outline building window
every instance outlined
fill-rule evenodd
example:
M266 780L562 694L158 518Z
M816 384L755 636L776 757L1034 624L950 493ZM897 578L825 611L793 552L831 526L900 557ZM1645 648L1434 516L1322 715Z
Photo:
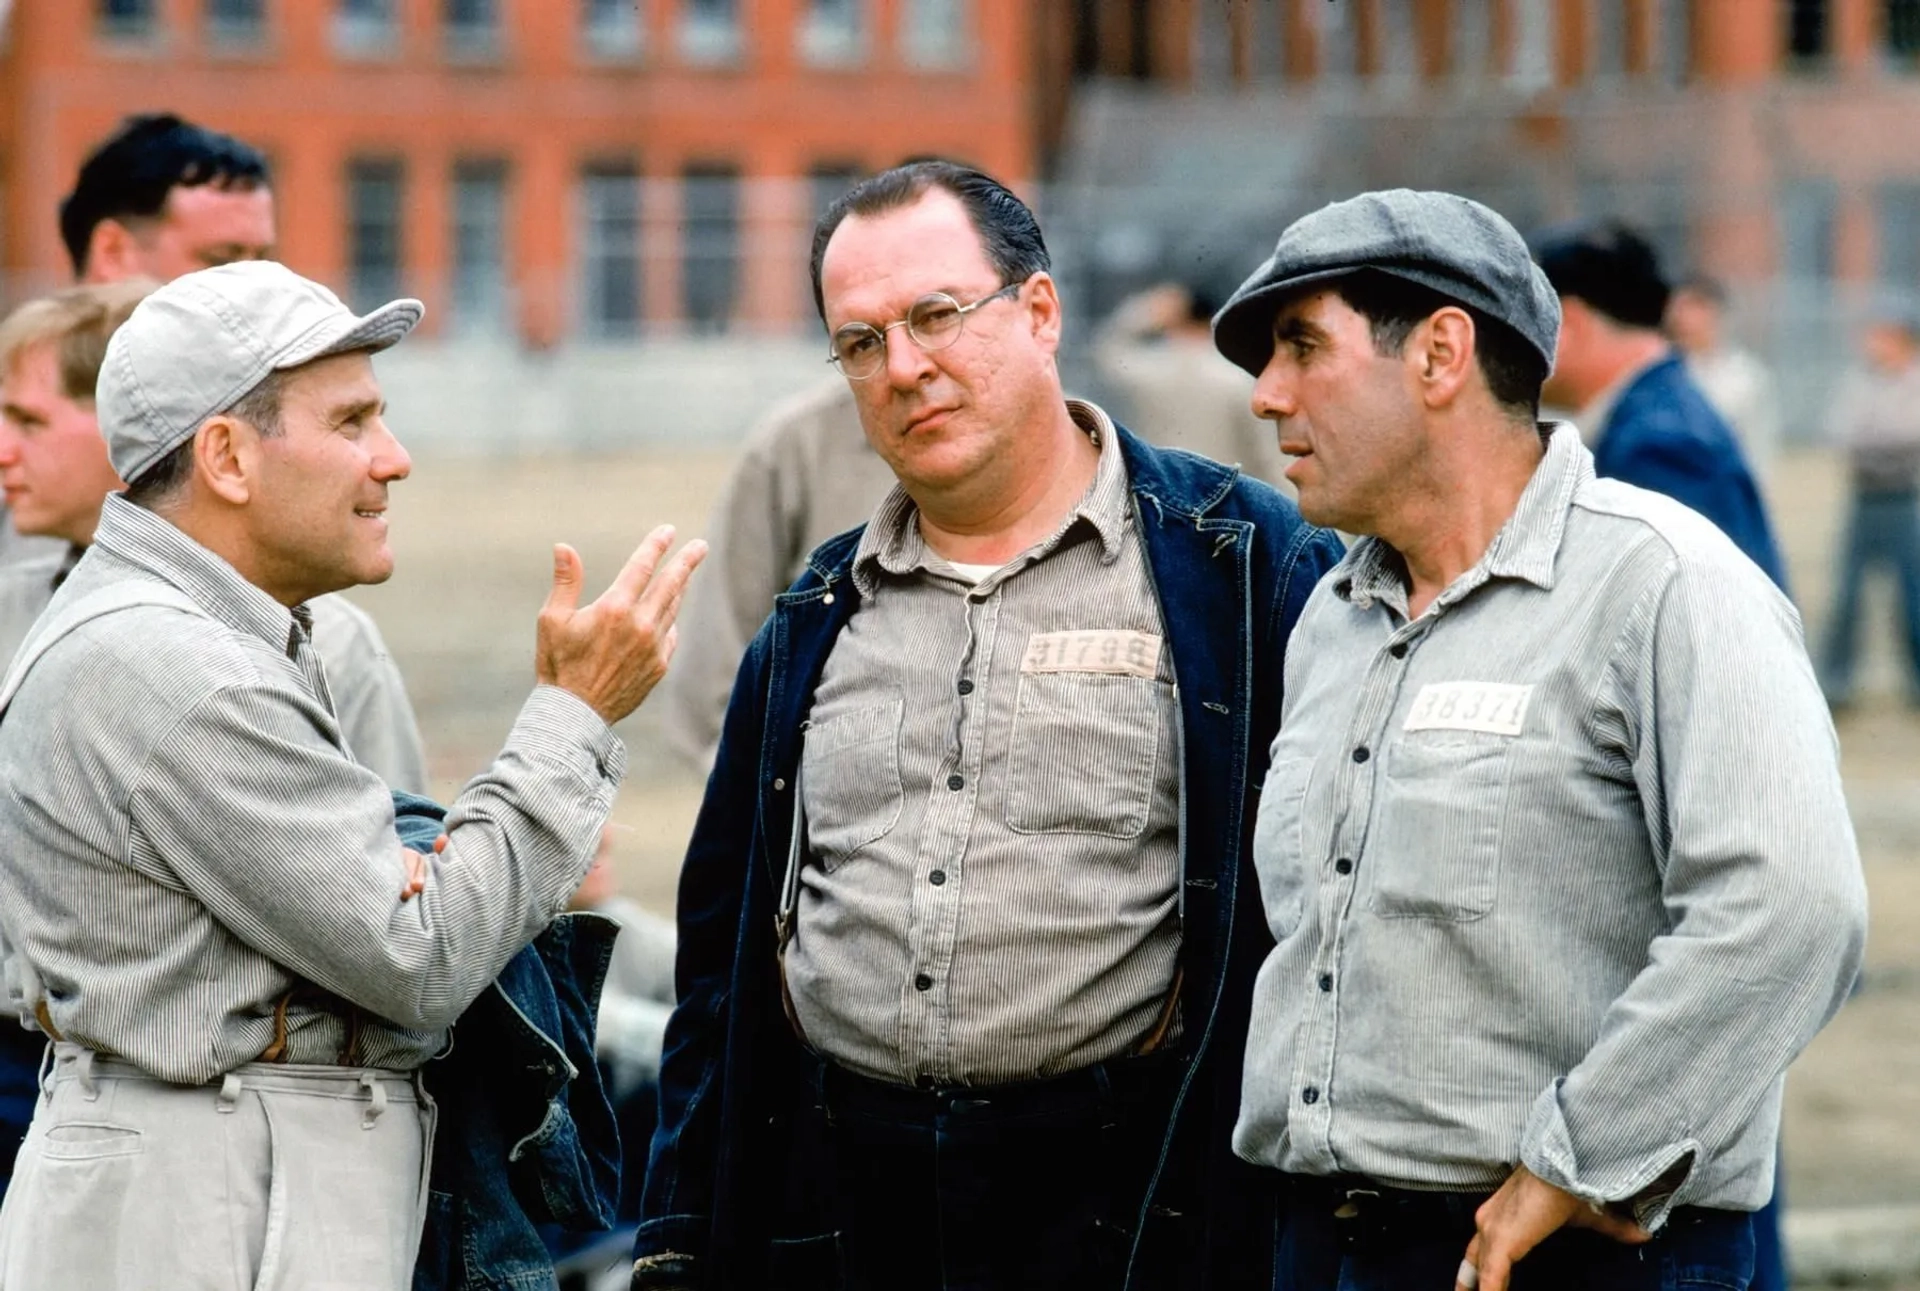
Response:
M643 29L638 0L584 0L582 19L582 46L589 58L607 61L628 61L637 59L643 51Z
M97 29L102 38L120 42L138 42L152 39L158 32L156 0L98 0L96 9Z
M1344 79L1356 76L1361 68L1359 23L1352 4L1312 4L1309 8L1310 19L1315 24L1316 63L1318 76L1323 79Z
M740 183L737 171L726 165L698 165L687 168L683 180L683 313L688 326L697 333L726 331L734 313L740 249L739 211Z
M1886 288L1910 298L1920 290L1920 182L1906 180L1883 183L1876 196L1878 234L1879 282Z
M804 20L799 29L799 49L805 61L816 66L844 66L857 63L866 55L866 38L862 10L866 0L810 0Z
M864 172L858 164L847 162L822 162L811 166L808 177L811 219L816 225L833 202L850 190L859 180Z
M499 59L503 50L499 0L443 0L443 47L448 60L458 62L490 62Z
M1789 286L1823 291L1834 275L1837 189L1831 180L1812 178L1792 180L1785 185L1780 202L1781 268Z
M350 162L347 173L349 292L355 308L368 309L402 295L402 213L404 209L404 167L398 159L363 159Z
M1628 73L1629 14L1626 0L1589 0L1588 6L1590 43L1589 73L1601 79L1620 79Z
M1554 0L1514 0L1510 11L1514 23L1513 56L1508 78L1514 88L1524 91L1544 89L1555 83L1554 45L1556 36Z
M331 26L332 41L335 51L346 57L376 57L390 54L397 49L399 36L394 0L337 0Z
M638 167L629 162L593 163L583 172L581 194L582 236L582 326L588 335L600 338L630 337L638 333L641 315L641 188Z
M508 312L506 273L506 217L507 165L499 159L475 159L456 162L453 179L453 245L452 324L456 334L492 336L505 332Z
M902 48L908 62L919 67L953 67L965 65L971 58L971 0L906 0L902 23Z
M1693 56L1693 17L1691 0L1660 0L1658 14L1659 31L1658 72L1664 82L1670 85L1683 85L1691 79Z
M723 64L735 62L740 56L740 35L737 0L683 0L679 36L679 46L682 57L689 62L700 64Z
M219 49L250 49L259 47L265 41L265 0L206 0L206 33L209 44Z
M1920 0L1886 0L1884 19L1885 48L1890 58L1901 63L1913 63L1920 54Z
M1786 24L1787 55L1791 61L1804 66L1823 62L1829 53L1830 35L1829 5L1827 0L1785 0L1787 9Z
M1420 69L1420 33L1415 10L1415 0L1380 0L1378 11L1378 74L1388 82L1404 85L1414 82L1418 77Z
M1455 0L1450 13L1452 28L1449 49L1450 72L1457 80L1470 86L1481 83L1494 74L1495 25L1498 7L1489 3L1470 3Z

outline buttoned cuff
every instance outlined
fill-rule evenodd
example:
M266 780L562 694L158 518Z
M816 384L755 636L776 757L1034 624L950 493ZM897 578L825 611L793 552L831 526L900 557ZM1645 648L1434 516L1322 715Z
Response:
M1596 1206L1627 1205L1642 1228L1652 1233L1663 1226L1692 1175L1702 1152L1700 1142L1690 1138L1643 1150L1610 1151L1596 1145L1578 1145L1561 1102L1563 1081L1557 1079L1535 1102L1522 1139L1521 1160L1528 1170L1549 1184Z
M672 1258L698 1260L698 1253L705 1251L711 1226L708 1216L695 1214L672 1214L645 1221L638 1226L632 1254L637 1261Z
M529 756L574 767L589 776L599 778L615 789L623 780L627 769L627 753L623 742L592 707L566 689L547 684L536 685L522 709L509 736L508 744Z

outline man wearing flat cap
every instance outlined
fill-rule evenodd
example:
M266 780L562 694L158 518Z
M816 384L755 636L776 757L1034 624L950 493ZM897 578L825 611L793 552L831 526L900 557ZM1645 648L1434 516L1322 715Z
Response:
M1596 475L1574 427L1537 422L1538 395L1555 350L1559 304L1517 233L1492 210L1448 193L1369 193L1298 220L1215 320L1218 348L1257 377L1254 411L1275 421L1306 518L1363 536L1308 601L1286 656L1282 721L1259 804L1254 855L1275 947L1257 977L1235 1151L1283 1173L1288 1198L1278 1285L1318 1289L1665 1287L1677 1267L1718 1285L1745 1287L1753 1264L1749 1218L1772 1188L1783 1070L1843 1000L1861 957L1866 902L1828 721L1791 606L1714 524L1666 497Z
M572 549L556 547L554 589L539 619L535 687L499 757L453 804L440 862L402 849L387 785L349 757L310 635L309 598L391 574L386 499L410 461L388 427L369 355L400 340L422 316L418 301L400 300L357 318L328 291L275 264L254 262L195 272L153 292L111 337L96 405L114 469L130 486L107 499L92 543L32 630L0 689L0 906L12 1003L54 1041L52 1060L0 1219L0 1288L179 1286L404 1288L412 1282L434 1118L415 1073L446 1044L449 1023L563 908L583 877L624 767L624 748L609 728L644 698L672 654L674 613L700 544L663 563L672 531L656 529L600 600L578 607L582 570Z

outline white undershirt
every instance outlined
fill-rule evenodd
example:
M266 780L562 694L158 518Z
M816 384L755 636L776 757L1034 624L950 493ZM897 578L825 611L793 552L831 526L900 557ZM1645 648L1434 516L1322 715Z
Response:
M973 584L977 585L993 574L1004 568L1004 564L971 564L948 560L946 564L964 579Z

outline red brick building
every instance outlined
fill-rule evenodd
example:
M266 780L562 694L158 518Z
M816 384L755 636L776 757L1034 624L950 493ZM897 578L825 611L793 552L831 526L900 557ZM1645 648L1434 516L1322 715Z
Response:
M803 246L815 203L855 174L921 151L959 155L1021 182L1036 175L1031 10L1027 0L12 0L0 0L0 282L37 292L67 277L53 212L87 150L129 111L166 109L248 139L271 156L284 259L360 298L403 289L426 298L443 330L520 336L538 346L570 337L790 326L808 313Z

